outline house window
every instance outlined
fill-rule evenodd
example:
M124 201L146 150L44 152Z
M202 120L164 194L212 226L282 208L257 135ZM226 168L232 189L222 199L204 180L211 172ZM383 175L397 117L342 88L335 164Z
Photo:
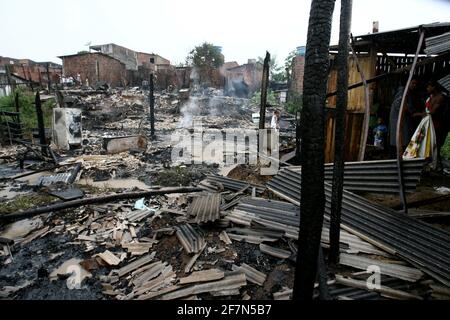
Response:
M155 62L155 58L150 58L150 63L154 64Z

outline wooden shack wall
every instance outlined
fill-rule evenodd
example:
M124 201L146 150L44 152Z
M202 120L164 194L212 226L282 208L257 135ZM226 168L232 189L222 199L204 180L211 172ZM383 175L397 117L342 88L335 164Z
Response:
M348 91L348 104L346 116L346 142L345 161L357 161L361 142L361 138L365 107L365 99L364 86ZM326 129L325 136L326 141L325 148L325 161L330 164L334 159L334 135L335 129L334 110L336 106L336 96L328 98L327 103ZM367 79L374 77L376 74L376 56L365 55L357 57L366 78ZM361 82L362 80L355 61L352 57L349 57L349 85ZM328 92L332 92L336 91L337 83L337 70L334 66L331 70L328 81ZM370 91L373 92L375 87L375 83L369 85ZM369 99L370 105L372 104L372 93Z
M364 91L364 87L360 87L348 91L348 105L347 110L350 112L364 112L365 108ZM376 65L375 60L376 58L367 55L365 56L358 57L359 62L366 78L368 79L376 75ZM352 57L349 57L349 79L348 77L349 84L354 84L362 81L362 80L355 61ZM332 92L336 91L337 83L337 71L335 67L331 70L328 81L328 92ZM328 98L327 106L331 108L335 108L336 104L336 96Z

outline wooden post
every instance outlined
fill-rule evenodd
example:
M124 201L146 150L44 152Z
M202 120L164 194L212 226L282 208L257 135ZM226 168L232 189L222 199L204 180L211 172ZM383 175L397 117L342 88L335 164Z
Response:
M324 120L329 62L329 48L333 13L335 0L312 0L308 32L304 76L303 105L301 119L302 176L301 181L300 226L298 242L299 246L296 265L293 295L293 300L308 301L312 300L317 271L317 265L322 231L325 202L324 185L324 143L325 139Z
M6 74L7 78L8 84L11 88L12 92L15 92L16 88L14 79L12 79L11 70L9 65L5 65Z
M297 110L296 113L296 164L301 164L301 112Z
M269 83L270 63L270 53L266 51L266 56L264 62L262 81L261 94L260 118L259 128L260 130L265 129L265 121L266 121L265 117L266 113L267 97L267 92Z
M397 156L398 184L399 182L399 193L403 208L403 212L406 214L408 210L407 205L406 195L404 186L403 171L402 165L403 155L403 139L402 134L404 114L404 108L408 93L408 90L414 74L419 54L423 44L425 33L425 31L420 27L420 34L418 43L413 63L410 71L408 80L406 84L399 112L396 134Z
M367 141L370 121L370 102L369 100L370 96L368 83L361 65L360 65L358 57L352 46L351 46L352 56L357 66L358 71L360 74L361 78L364 88L364 93L365 109L361 139L358 157L358 161L364 161ZM353 36L351 38L353 44ZM373 56L373 51L371 53Z
M16 90L14 99L15 109L17 113L17 122L20 132L18 137L21 139L23 138L22 133L21 119L20 114L20 108L19 95L19 91L18 93Z
M47 63L46 66L48 86L48 91L50 94L51 88L51 79L49 69L49 63Z
M41 147L42 152L45 156L46 152L46 148L44 146L46 145L45 128L43 114L40 97L39 92L40 91L37 91L35 99L36 112L37 116L37 117L39 136Z
M332 264L336 264L339 262L340 244L340 230L344 175L345 165L345 118L348 101L348 66L349 44L349 37L351 29L352 9L352 0L341 0L340 33L338 54L336 60L338 73L337 78L337 91L338 91L336 103L335 130L335 150L334 161L333 180L331 204L330 237L330 248L329 259Z
M154 100L154 77L153 72L150 76L149 89L149 95L150 113L150 117L151 133L151 137L154 137L155 133L155 119Z

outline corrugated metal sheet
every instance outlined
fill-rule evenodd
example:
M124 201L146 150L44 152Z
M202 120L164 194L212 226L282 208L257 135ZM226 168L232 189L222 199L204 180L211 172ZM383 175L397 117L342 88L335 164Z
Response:
M189 224L180 225L175 227L176 231L177 229L176 235L179 240L184 248L188 253L197 253L202 250L203 246L204 246L205 242L204 238L200 231L198 231Z
M394 194L398 194L398 173L396 160L384 160L380 161L349 162L345 164L344 179L344 187L347 191L362 192L372 192ZM411 192L415 191L416 187L420 180L423 168L426 163L425 159L413 159L404 161L403 162L404 183L406 191ZM325 164L325 181L331 184L333 177L333 164ZM289 167L290 171L301 172L301 167Z
M448 32L437 36L426 38L425 42L426 44L426 49L424 49L425 53L429 55L434 55L442 53L448 51L450 51L450 32Z
M239 271L245 274L248 281L259 285L262 286L266 280L267 276L263 273L248 265L244 263L240 266L234 265L232 265L232 270L235 271Z
M356 268L362 270L367 270L369 266L373 266L374 265L380 267L380 273L386 275L396 278L411 282L415 282L422 278L424 274L418 269L390 262L384 262L378 259L376 260L361 256L350 254L340 254L339 264Z
M290 203L264 199L260 198L244 198L232 212L225 217L236 224L255 227L255 225L259 225L263 226L267 229L276 231L276 233L270 233L255 229L241 229L243 230L254 230L255 241L259 239L256 236L278 239L282 235L290 239L297 240L298 236L300 220L300 208ZM360 252L385 256L386 252L380 250L369 243L351 234L344 230L341 230L341 235L340 239L342 252L353 253L358 253ZM329 224L325 221L322 232L322 245L326 248L329 244ZM237 238L233 236L233 240L241 240L245 237ZM236 233L236 228L229 231ZM250 231L245 232L249 235Z
M450 246L450 232L435 227L385 207L370 202L364 198L344 190L342 208L342 227L351 233L360 237L378 247L402 258L445 285L450 286ZM300 205L301 181L301 174L287 169L281 172L268 183L268 188L281 197L295 204ZM325 211L325 219L329 220L331 208L331 186L325 182L325 194L326 198Z
M447 76L443 78L438 81L440 85L444 87L446 90L450 92L450 74L448 75Z
M44 186L49 186L49 185L61 182L64 183L68 183L69 180L72 174L71 172L66 172L68 173L60 173L55 175L47 176L40 177L37 182L37 185Z
M216 194L212 194L205 196L196 197L191 204L188 209L188 214L196 217L195 220L198 223L203 223L211 221L211 222L220 219L220 213L221 195L217 193Z
M246 187L248 184L252 188L256 188L257 193L260 194L264 192L265 188L264 186L248 183L247 182L229 178L215 175L209 175L206 179L213 182L217 182L221 184L227 189L229 189L235 191L239 191Z
M260 251L269 255L282 259L286 259L290 257L292 253L289 251L278 248L273 247L265 244L260 244Z

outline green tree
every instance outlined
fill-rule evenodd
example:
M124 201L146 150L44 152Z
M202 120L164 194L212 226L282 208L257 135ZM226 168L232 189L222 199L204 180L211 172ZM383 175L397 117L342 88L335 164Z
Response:
M278 103L278 101L274 93L274 92L269 89L267 92L267 103L270 105L277 105ZM261 90L255 92L251 99L251 103L255 105L260 105L261 103Z
M283 67L284 66L279 66L277 62L277 58L274 54L271 58L269 65L270 71L270 80L276 82L286 82L287 79L285 71ZM262 57L258 57L258 59L257 59L259 63L264 64L264 58Z
M297 55L297 51L296 50L292 50L288 55L285 60L285 69L287 69L288 70L290 75L292 75L293 67L293 60L296 56Z
M196 47L190 52L187 58L187 64L199 68L217 68L221 67L224 63L224 57L221 53L219 48L210 43L205 42L201 45Z
M186 60L186 64L193 67L197 69L200 84L213 85L213 74L214 70L220 68L224 63L224 57L221 53L220 48L212 44L206 42L201 45L196 47L190 52Z

